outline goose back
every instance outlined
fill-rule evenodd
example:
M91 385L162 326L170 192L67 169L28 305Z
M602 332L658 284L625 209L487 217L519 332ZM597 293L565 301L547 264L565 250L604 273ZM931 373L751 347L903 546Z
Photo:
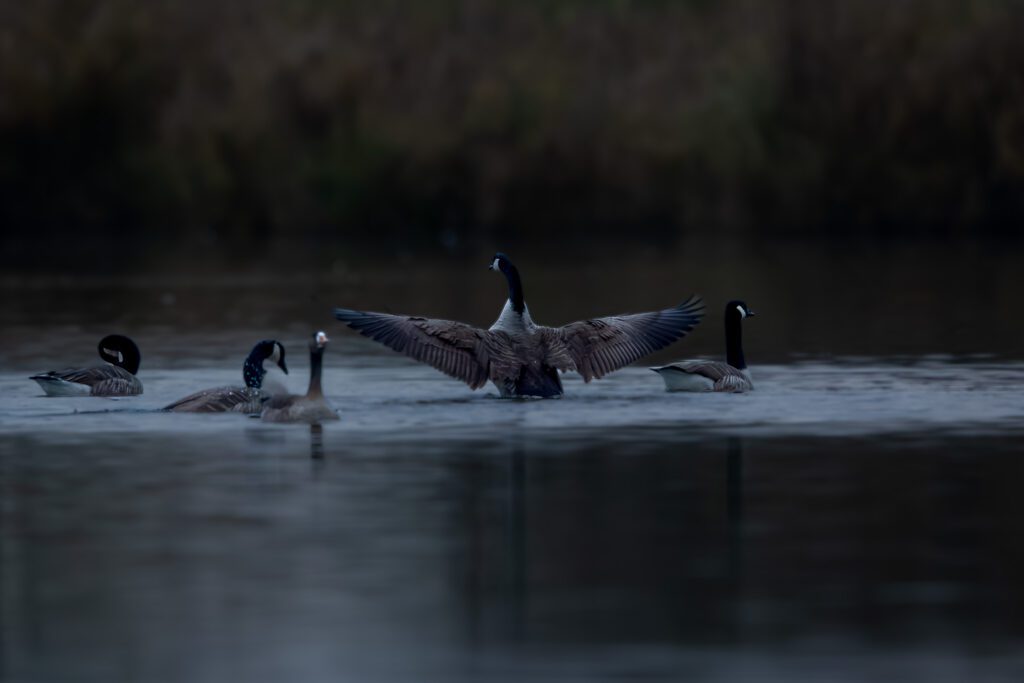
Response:
M709 391L739 393L752 390L754 386L748 370L734 367L725 362L706 360L688 360L674 363L653 369L661 374L669 391Z
M224 386L198 391L164 407L162 410L176 412L199 412L203 413L226 412L236 412L246 414L259 414L269 396L259 388L232 386Z
M102 397L127 396L139 395L143 393L142 383L135 375L121 367L113 365L105 365L86 368L72 368L35 375L30 377L41 386L48 395L58 396L87 395Z

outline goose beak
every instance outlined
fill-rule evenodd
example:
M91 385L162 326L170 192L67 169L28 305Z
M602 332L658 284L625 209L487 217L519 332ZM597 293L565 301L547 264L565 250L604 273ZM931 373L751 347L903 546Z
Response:
M748 309L746 312L746 316L749 317L753 317L755 316L755 312L753 311Z
M281 358L278 362L277 364L286 375L288 374L288 369L285 363L285 362L284 358Z

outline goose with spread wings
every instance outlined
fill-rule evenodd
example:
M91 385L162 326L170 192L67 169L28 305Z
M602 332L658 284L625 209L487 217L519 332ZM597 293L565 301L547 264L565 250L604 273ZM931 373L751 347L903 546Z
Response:
M531 318L524 299L523 287L518 270L506 255L497 253L489 269L501 272L508 282L509 297L497 321L487 330L459 322L411 316L359 311L340 308L334 310L335 317L363 335L427 364L477 389L492 381L503 397L556 397L564 394L559 372L576 371L588 382L621 368L686 336L700 321L705 311L700 297L693 296L677 306L657 311L584 320L557 327L538 326Z

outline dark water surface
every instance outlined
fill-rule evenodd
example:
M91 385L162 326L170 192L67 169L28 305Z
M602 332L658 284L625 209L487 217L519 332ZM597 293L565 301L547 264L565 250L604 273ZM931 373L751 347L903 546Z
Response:
M796 343L788 355L764 330L800 328L791 312L772 322L770 301L748 328L757 392L734 396L665 394L659 378L641 365L588 385L566 376L566 398L554 401L503 401L490 388L477 392L347 333L322 315L288 314L265 288L269 319L250 321L251 289L221 328L209 320L160 322L160 307L176 310L159 287L116 293L104 287L74 294L80 305L46 320L8 310L0 375L0 679L15 681L227 681L818 680L1011 681L1024 677L1024 510L1019 489L1024 473L1024 365L1005 341L1017 322L997 321L991 346L982 335L885 345L876 331L860 343L893 350L885 355L824 356ZM288 389L304 391L308 367L303 338L316 325L332 335L325 363L325 391L343 420L323 427L272 425L234 415L168 415L155 409L198 388L239 381L241 359L260 336L279 336L290 350ZM143 350L144 396L127 399L44 399L28 373L95 360L95 342L112 325L135 336ZM717 321L657 360L718 351ZM100 292L137 302L104 320ZM930 309L899 318L907 327L936 325ZM59 302L50 287L23 296ZM812 345L844 342L820 331Z

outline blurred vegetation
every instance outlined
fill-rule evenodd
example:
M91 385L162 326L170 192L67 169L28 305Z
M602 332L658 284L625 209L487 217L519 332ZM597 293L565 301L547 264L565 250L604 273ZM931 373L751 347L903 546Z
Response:
M105 268L156 262L170 254L244 264L269 252L472 251L539 243L570 249L594 243L669 245L684 240L1017 238L1024 215L1024 3L1016 1L733 0L670 2L616 0L246 1L4 0L0 3L0 215L4 265Z

